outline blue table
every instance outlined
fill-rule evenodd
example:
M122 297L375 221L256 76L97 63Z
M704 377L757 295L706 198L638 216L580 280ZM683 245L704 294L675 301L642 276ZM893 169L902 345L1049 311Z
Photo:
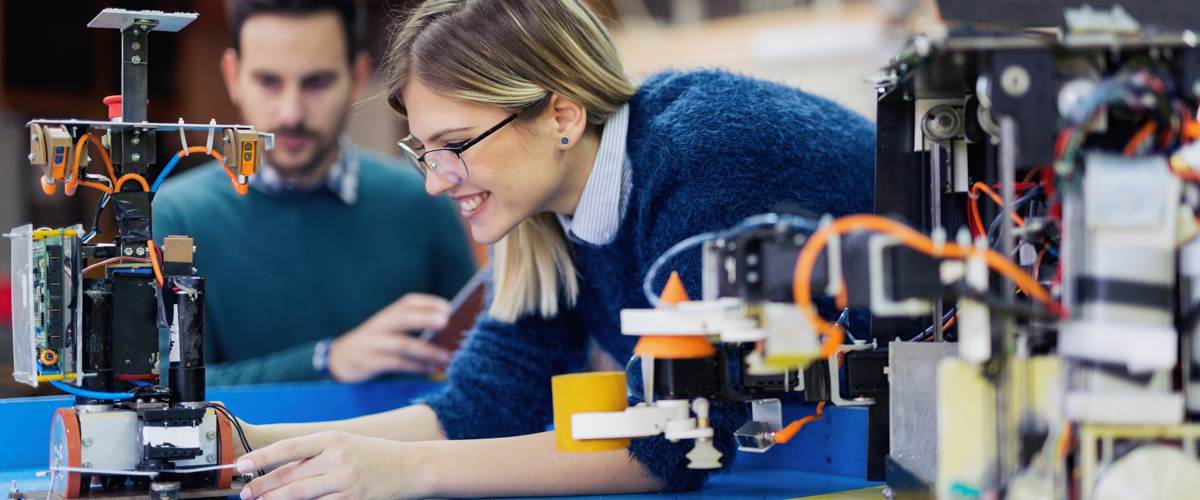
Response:
M780 445L763 454L740 453L731 473L714 477L708 486L700 491L670 496L695 498L764 499L788 499L879 486L864 480L866 452L866 410L861 408L828 408L823 419L809 424L786 445ZM240 418L252 423L307 422L346 418L397 408L420 396L436 390L440 384L429 382L380 382L354 385L314 383L216 388L208 390L208 399L222 402ZM0 486L10 485L15 480L22 491L45 490L49 484L49 477L36 477L35 472L47 470L50 420L55 410L72 404L73 397L59 397L0 400ZM784 406L784 421L788 422L812 413L813 408ZM623 499L660 499L664 496L651 495L621 495ZM571 497L584 499L602 497Z

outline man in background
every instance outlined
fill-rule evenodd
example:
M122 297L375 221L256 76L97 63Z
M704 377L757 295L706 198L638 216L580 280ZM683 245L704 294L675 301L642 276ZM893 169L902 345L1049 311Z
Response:
M275 134L275 149L265 152L261 173L252 177L246 197L236 195L220 165L214 161L167 181L153 200L155 240L171 234L186 234L196 239L195 267L208 278L206 305L208 383L214 385L322 379L357 382L388 373L430 374L448 362L448 352L409 336L408 332L445 326L450 311L447 301L471 276L473 264L464 229L448 199L426 197L422 178L400 160L355 148L342 133L354 102L361 98L371 73L369 56L363 49L364 7L353 0L228 0L227 5L232 42L219 64L230 96L246 123Z

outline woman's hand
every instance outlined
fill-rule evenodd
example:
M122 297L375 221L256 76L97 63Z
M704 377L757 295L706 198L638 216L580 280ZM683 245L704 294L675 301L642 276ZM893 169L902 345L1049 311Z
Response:
M406 443L374 438L367 438L339 432L323 432L307 436L283 440L245 455L237 461L238 470L244 474L263 469L275 469L267 475L254 479L241 492L241 499L290 500L325 498L343 500L381 500L424 497L428 489L421 479L430 476L419 471L425 446L420 443Z

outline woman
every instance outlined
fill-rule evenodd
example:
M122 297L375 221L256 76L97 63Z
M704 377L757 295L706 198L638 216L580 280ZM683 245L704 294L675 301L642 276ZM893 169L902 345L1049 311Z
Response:
M637 86L625 75L604 25L580 0L430 0L419 7L400 28L389 51L389 103L408 119L411 135L401 146L419 162L429 194L455 199L477 242L494 245L491 303L448 371L450 381L442 392L405 409L339 422L252 427L248 432L256 449L238 461L241 471L283 466L247 486L242 498L315 498L334 493L356 498L572 495L695 489L703 484L709 472L685 469L689 443L670 443L661 438L635 440L629 449L581 455L557 452L552 433L543 432L552 419L550 377L585 367L589 337L621 363L630 358L635 338L621 336L618 319L621 308L649 307L639 284L655 257L687 236L722 228L785 203L835 215L871 211L873 128L868 122L830 102L787 87L717 71L659 74ZM744 406L717 408L713 421L725 469L734 455L732 433L747 415ZM700 292L700 258L693 254L672 262L689 290Z

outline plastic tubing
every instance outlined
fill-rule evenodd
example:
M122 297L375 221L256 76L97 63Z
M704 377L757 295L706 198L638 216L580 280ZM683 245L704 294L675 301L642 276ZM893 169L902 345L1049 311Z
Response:
M129 393L111 393L86 390L56 381L52 380L48 382L55 387L63 391L74 395L93 399L114 400L120 400L133 398L135 394Z

